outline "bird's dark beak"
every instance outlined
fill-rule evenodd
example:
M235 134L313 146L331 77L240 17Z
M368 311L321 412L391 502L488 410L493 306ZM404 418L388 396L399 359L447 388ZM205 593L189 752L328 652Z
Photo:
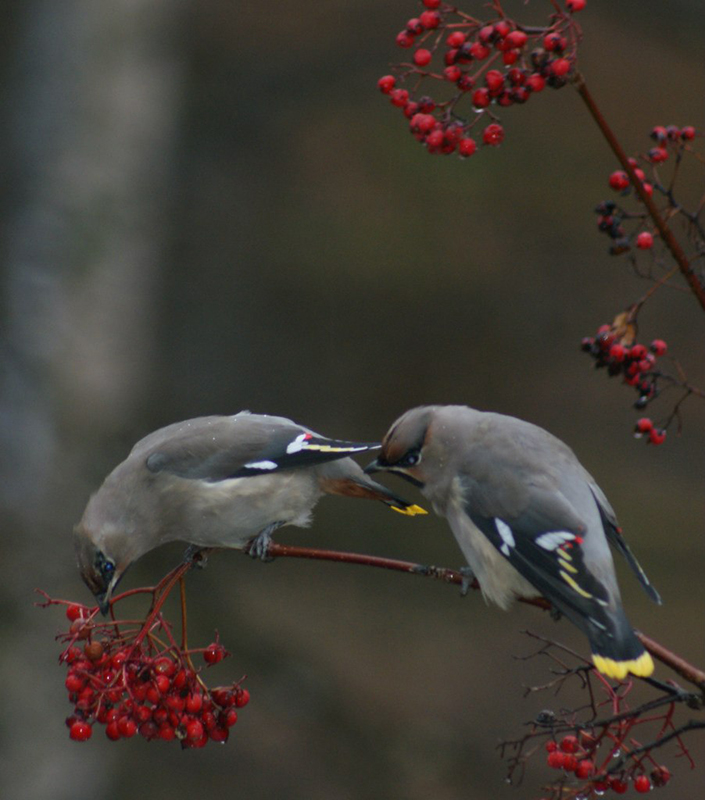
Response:
M370 474L381 471L384 469L379 463L379 459L375 459L367 465L364 469L365 474Z
M103 593L96 594L95 597L100 610L104 617L107 615L110 609L110 596L111 592L109 588L109 590Z

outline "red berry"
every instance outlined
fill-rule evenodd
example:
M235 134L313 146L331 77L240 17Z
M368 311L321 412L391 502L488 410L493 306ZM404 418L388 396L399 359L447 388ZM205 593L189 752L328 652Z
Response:
M229 728L236 724L238 717L237 713L234 708L230 708L220 714L219 719L223 727Z
M543 46L546 51L551 52L559 52L565 49L568 41L558 33L550 33L545 36L543 40Z
M489 70L485 77L485 83L491 94L495 94L500 92L504 85L504 79L502 73L498 70Z
M483 132L483 141L486 145L497 146L501 144L504 138L504 131L501 125L494 123L489 124Z
M565 754L563 767L565 771L573 772L577 769L578 765L578 760L576 756L572 754Z
M588 778L593 773L594 769L594 763L588 759L584 759L579 762L575 770L575 774L577 778L583 780Z
M665 341L660 339L654 339L650 345L650 349L655 356L660 357L664 355L667 351L667 345Z
M477 146L475 140L469 137L460 139L458 146L459 155L463 157L467 157L471 156L476 152Z
M579 750L579 745L577 737L572 735L568 735L563 738L560 743L560 749L565 753L575 753Z
M456 65L452 65L444 68L443 73L444 78L450 82L454 82L458 81L462 74L461 69Z
M130 738L137 733L137 726L134 720L127 716L123 716L118 719L117 726L122 737Z
M481 109L485 108L490 105L491 100L489 90L484 87L476 90L472 96L472 103L476 108Z
M652 429L649 433L648 443L655 445L661 445L665 440L667 435L666 430L656 428L652 428Z
M584 9L586 5L586 0L566 0L566 8L570 11L574 13L578 12Z
M203 708L203 695L199 692L193 692L187 696L185 708L188 713L198 713Z
M685 140L691 140L695 138L696 133L696 129L692 126L686 126L681 129L681 137Z
M458 48L465 43L466 38L465 34L459 31L454 31L447 37L446 42L447 45L452 48Z
M73 672L70 672L65 679L65 687L69 693L78 693L85 685L86 679Z
M641 344L635 344L630 348L629 355L630 358L636 360L641 360L647 355L647 351L645 346Z
M427 49L423 48L419 48L414 52L413 59L414 62L417 66L422 67L427 66L431 62L432 58L432 53Z
M478 60L483 60L488 57L490 53L490 49L484 45L479 42L473 42L469 49L469 54L474 58Z
M66 607L66 617L72 622L78 619L88 616L88 610L83 606L75 604L71 604Z
M106 735L110 740L115 741L121 738L117 720L113 720L107 723L105 730Z
M506 73L510 83L514 86L521 86L525 84L527 77L525 72L521 69L517 68L513 68Z
M501 38L505 38L511 31L511 27L506 20L499 20L493 27L496 34Z
M186 727L186 735L188 739L193 740L198 740L202 738L205 732L204 727L201 722L197 720L192 720Z
M71 739L78 741L87 741L92 735L92 728L88 723L76 720L71 726L69 733Z
M510 66L516 63L519 56L518 51L514 50L508 50L502 54L502 60L505 65Z
M175 730L173 726L166 724L162 724L159 728L158 736L163 740L168 741L173 740L176 735Z
M414 42L414 36L407 31L402 31L397 35L396 40L396 44L400 47L404 48L408 48L412 46Z
M235 706L239 708L246 706L249 702L250 698L250 694L248 690L243 688L239 688L235 696Z
M648 418L640 418L637 422L635 426L635 432L638 434L645 434L650 432L654 428L653 423L651 419L647 417Z
M426 138L426 144L429 150L435 150L439 148L443 145L444 141L444 134L442 130L439 129L431 131Z
M396 88L398 89L393 89L390 93L390 101L394 106L401 107L405 106L409 99L409 92L404 89L400 89Z
M559 751L550 752L547 758L547 762L548 766L554 769L562 769L564 764L565 758L565 754Z
M609 182L610 187L618 191L622 191L628 187L630 182L626 172L622 171L615 171L610 175Z
M478 34L479 41L483 44L487 44L492 41L495 37L495 33L494 26L490 25L486 25L481 28Z
M610 780L610 787L615 793L620 794L624 794L628 789L628 784L624 781L613 776Z
M377 85L380 91L385 94L389 94L396 84L396 78L391 75L385 75L379 79Z
M653 195L653 185L647 182L644 182L642 185L645 192L649 197Z
M184 710L187 700L178 693L174 693L172 692L165 697L163 701L165 706L173 711L180 712Z
M430 30L438 27L441 20L440 14L435 11L425 11L420 14L419 20L423 27Z
M473 89L475 85L475 80L469 75L461 75L457 80L457 84L460 89L465 92L469 91Z
M651 779L655 787L664 787L671 779L671 773L667 767L660 765L651 770Z
M638 249L650 249L653 245L653 234L647 231L643 231L637 235L636 245Z
M441 0L423 0L423 4L426 8L431 9L436 9L440 6L441 2Z
M651 787L651 783L649 779L646 775L638 775L634 780L634 788L636 792L641 793L645 793L650 791Z
M559 58L550 63L550 72L556 77L564 77L570 72L571 64L569 60L565 58Z
M139 734L144 738L149 741L150 741L158 737L159 733L159 727L151 721L146 721L141 724L139 728Z
M662 163L668 159L668 152L666 148L662 147L657 147L649 150L648 157L651 162L655 164Z
M229 729L222 727L218 727L216 726L211 729L208 734L212 740L221 743L227 742L229 735Z
M665 141L667 137L667 132L665 126L655 126L652 130L650 134L651 138L660 143Z
M506 38L507 44L512 48L518 49L523 47L526 43L528 39L527 34L522 31L514 30L509 33Z
M410 125L413 131L417 131L420 133L425 134L431 131L436 124L436 119L430 114L418 114L411 118Z
M616 362L621 362L624 360L626 353L626 349L620 344L613 344L609 350L609 357Z
M542 91L545 87L546 82L544 77L538 73L534 73L529 75L526 81L526 88L533 92L538 92Z
M555 752L558 748L558 743L554 740L548 740L545 744L545 750L550 753Z

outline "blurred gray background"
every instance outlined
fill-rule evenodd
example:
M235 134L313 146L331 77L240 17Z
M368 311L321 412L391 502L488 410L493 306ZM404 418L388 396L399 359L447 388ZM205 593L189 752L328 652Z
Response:
M593 370L578 341L645 291L624 262L610 258L591 209L610 193L605 182L615 163L572 88L545 94L505 114L506 144L466 161L430 156L407 134L404 118L376 91L376 80L399 55L393 37L419 5L412 2L195 2L191 0L6 0L0 34L0 148L2 237L0 247L0 484L3 532L0 769L3 796L36 799L229 797L439 800L536 797L548 771L537 757L521 789L506 786L495 743L516 736L540 708L572 699L522 698L522 685L546 681L545 663L514 661L533 647L519 632L525 627L586 651L574 628L526 607L505 615L436 582L358 567L286 560L263 566L235 553L213 556L208 569L189 578L192 643L207 645L216 627L233 654L209 681L228 681L247 671L252 698L226 746L182 753L176 744L107 741L100 728L87 745L70 742L63 720L69 712L54 635L66 624L60 611L34 609L33 588L87 602L90 598L75 569L70 533L90 494L137 439L156 427L192 416L249 410L290 416L328 435L363 440L378 439L401 410L423 402L460 402L513 414L545 426L572 445L615 504L628 537L666 601L654 608L621 566L623 592L633 623L704 667L703 403L685 404L683 435L656 449L632 440L632 393ZM579 64L628 151L646 150L653 124L703 124L705 15L699 0L654 4L593 0L581 17L586 36ZM405 519L376 504L330 498L321 503L311 530L282 530L280 539L458 567L462 559L442 519ZM688 293L658 295L642 314L642 338L665 337L695 383L705 384L702 313ZM703 738L690 740L700 771L671 763L678 775L663 796L696 797L703 784ZM153 583L181 556L176 546L149 555L129 574L128 586ZM538 20L547 4L533 2L526 13Z

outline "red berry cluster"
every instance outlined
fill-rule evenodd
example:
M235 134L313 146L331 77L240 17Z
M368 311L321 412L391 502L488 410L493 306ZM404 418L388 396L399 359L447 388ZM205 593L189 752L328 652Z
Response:
M695 137L701 135L693 126L678 127L671 125L654 127L650 135L657 145L637 158L632 157L628 160L643 188L650 197L656 189L667 193L662 187L657 168L673 155L677 162ZM598 216L598 230L609 236L614 241L609 250L611 254L618 255L630 251L634 246L639 250L648 250L652 248L656 234L654 230L644 229L644 213L632 213L626 210L613 201L603 201L594 209ZM609 175L608 185L623 196L629 195L631 191L630 178L625 170L616 170ZM636 222L631 233L624 226L632 221Z
M622 375L624 383L635 388L639 396L634 405L636 409L643 409L659 395L658 383L660 374L656 368L657 360L667 352L667 343L661 339L654 339L648 348L642 344L632 341L613 325L606 324L599 327L596 335L583 338L581 345L582 349L594 358L596 367L606 369L609 376ZM656 445L662 444L666 437L666 430L656 427L650 419L642 418L637 423L635 430L636 437L647 436L647 442Z
M164 643L163 638L170 639L169 627L160 616L136 630L133 623L96 620L97 610L74 604L66 604L66 616L71 622L70 631L59 638L69 643L59 659L68 666L65 686L75 711L66 719L70 737L78 742L91 738L95 722L104 726L107 737L113 741L138 735L148 740L179 740L183 748L201 748L211 741L224 743L229 738L229 730L237 721L237 710L249 702L249 692L236 683L230 686L208 689L191 661L192 654L200 653L208 666L220 662L228 653L217 640L204 649L187 651L177 646L175 642Z
M604 770L604 764L601 768L596 761L596 751L599 746L599 740L587 731L581 731L579 736L571 735L564 736L560 741L552 740L547 741L545 747L548 754L547 763L549 767L573 774L580 781L590 781L585 788L586 793L589 789L598 796L610 790L617 794L624 794L628 789L630 780L636 793L648 793L652 788L665 786L671 778L671 772L664 766L655 766L648 777L643 771L624 772L619 774L607 774Z
M570 15L586 6L584 0L566 0L566 11L555 12L546 28L526 28L504 16L498 3L493 4L501 16L494 20L482 22L439 0L423 0L424 11L409 20L396 38L397 46L407 49L414 48L411 61L397 65L394 72L379 79L378 87L408 119L411 133L433 153L449 154L455 152L464 158L473 155L479 145L497 146L504 140L504 131L493 109L524 103L547 86L559 89L566 84L574 71L580 30ZM429 80L438 81L443 98L418 91ZM458 115L459 104L469 95L473 114L470 120ZM470 135L476 127L483 126L481 133L475 139Z

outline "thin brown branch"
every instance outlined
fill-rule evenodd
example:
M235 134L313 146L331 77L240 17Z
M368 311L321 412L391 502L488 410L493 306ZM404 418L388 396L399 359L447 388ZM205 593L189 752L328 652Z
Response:
M596 102L587 88L584 77L579 73L575 77L574 82L578 92L606 140L628 176L639 198L648 211L664 242L670 251L680 270L703 310L705 310L705 288L701 283L698 277L692 269L688 259L671 229L664 220L658 210L652 198L644 189L642 183L637 177L622 146L609 126Z
M436 578L446 583L462 585L464 581L462 574L455 570L433 566L428 566L406 561L362 554L271 543L267 554L272 557L288 557L330 561L389 569L410 574ZM651 638L641 633L636 633L646 649L656 658L690 683L696 685L701 691L705 691L705 673ZM520 598L521 602L549 611L553 607L544 597ZM479 588L478 582L474 579L470 585L474 590Z

